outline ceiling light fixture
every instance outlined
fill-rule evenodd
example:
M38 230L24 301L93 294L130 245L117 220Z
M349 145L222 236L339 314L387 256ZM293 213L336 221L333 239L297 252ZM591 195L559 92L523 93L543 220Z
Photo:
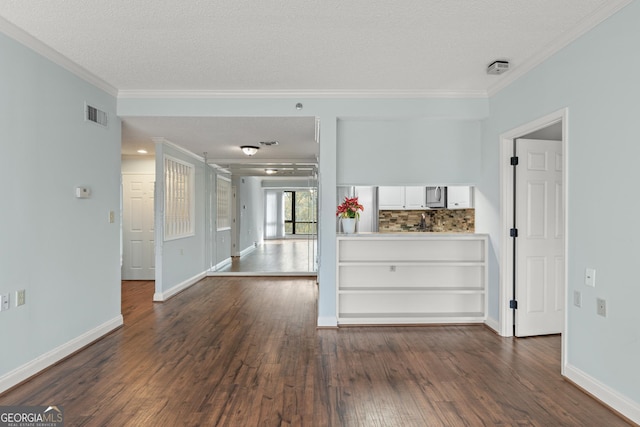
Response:
M277 170L275 169L265 169L265 173L269 175L272 175L277 173Z
M137 153L142 154L146 154L148 153L147 150L143 149L139 149L138 151L137 149Z
M246 156L252 156L256 154L259 149L259 147L253 146L242 146L240 147Z

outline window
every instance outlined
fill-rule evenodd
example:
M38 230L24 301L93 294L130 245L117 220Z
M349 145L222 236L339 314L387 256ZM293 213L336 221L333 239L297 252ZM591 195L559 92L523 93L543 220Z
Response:
M164 169L165 181L164 240L170 240L184 237L194 235L194 200L195 196L194 175L194 166L190 164L165 155L164 162Z
M232 214L231 209L231 182L228 178L218 175L216 187L217 189L217 230L231 229L231 218Z
M315 191L301 190L303 191L284 191L285 235L308 235L317 233L317 221L315 205Z

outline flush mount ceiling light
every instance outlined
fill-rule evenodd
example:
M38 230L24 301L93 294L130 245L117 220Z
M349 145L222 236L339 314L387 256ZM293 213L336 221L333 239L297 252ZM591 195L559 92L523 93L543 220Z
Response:
M138 152L136 153L143 154L147 154L147 150L141 149L140 149L136 151Z
M265 169L265 173L269 175L272 175L277 173L278 171L275 169Z
M240 147L246 156L252 156L256 154L259 149L259 147L253 146L242 146Z

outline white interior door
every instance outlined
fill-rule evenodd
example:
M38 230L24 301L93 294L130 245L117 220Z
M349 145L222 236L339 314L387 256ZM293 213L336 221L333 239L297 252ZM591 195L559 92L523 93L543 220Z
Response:
M155 175L131 175L125 174L123 180L123 253L122 280L155 280L155 252L154 229L154 195Z
M565 288L564 277L564 215L562 181L562 142L556 141L516 139L516 151L519 161L516 171L516 227L518 231L516 242L516 298L518 305L516 312L515 331L516 337L562 333L564 324Z

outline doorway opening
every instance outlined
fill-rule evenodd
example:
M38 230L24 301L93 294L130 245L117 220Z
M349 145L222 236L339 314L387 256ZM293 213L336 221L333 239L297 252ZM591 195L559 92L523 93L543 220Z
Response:
M518 322L524 318L523 310L536 311L531 309L532 305L529 301L526 307L518 300L520 296L526 299L527 295L514 295L514 289L522 293L520 282L528 280L532 286L538 281L545 281L540 275L554 267L559 285L559 295L562 307L561 324L563 362L565 358L567 294L566 256L567 252L566 220L567 182L567 123L568 109L563 109L502 134L500 138L501 165L501 200L502 252L500 260L500 334L507 337L516 335L521 326ZM527 259L528 264L519 263L519 251L523 251L522 245L527 243L521 236L538 232L542 234L552 231L531 229L536 223L516 218L513 212L521 211L520 217L534 215L525 208L523 212L517 205L524 201L517 199L518 185L514 177L514 147L519 139L558 139L560 144L558 157L551 160L559 166L560 188L554 188L560 208L561 215L553 232L562 234L560 255L552 260L560 265L549 266L550 261L543 256L534 255ZM534 177L530 183L520 183L528 186L525 191L538 192L541 197L549 190L548 185ZM520 157L515 163L525 164L538 161L551 161L550 154L542 155L536 160L536 155L526 153L524 157ZM541 215L541 202L530 205ZM523 224L527 229L519 229L518 223ZM563 372L565 363L561 363Z

